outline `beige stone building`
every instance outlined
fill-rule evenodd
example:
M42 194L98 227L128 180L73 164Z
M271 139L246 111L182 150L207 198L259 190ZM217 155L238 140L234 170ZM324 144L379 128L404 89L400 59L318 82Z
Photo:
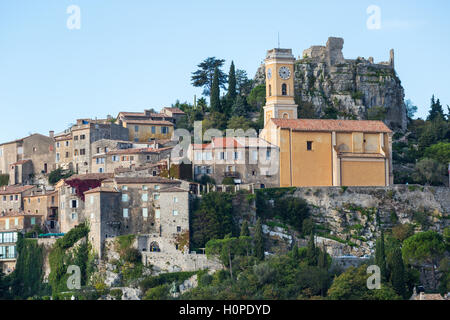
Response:
M49 137L39 134L33 134L24 138L9 142L0 144L0 174L9 174L15 181L11 181L10 184L22 183L36 179L54 169L55 163L55 155L53 135L51 132ZM26 167L24 160L30 160L32 167Z
M197 144L191 144L188 149L188 159L192 162L193 174L194 178L198 180L204 175L209 176L214 179L217 184L221 184L225 178L232 178L236 184L255 184L256 188L273 187L279 185L279 178L277 165L278 161L278 148L262 139L251 137L229 137L225 138L213 138L211 143L199 145Z
M12 186L6 186L0 187L0 213L19 212L23 211L24 207L23 201L24 197L31 195L33 191L37 190L37 187L32 185L20 186L22 185L16 185Z

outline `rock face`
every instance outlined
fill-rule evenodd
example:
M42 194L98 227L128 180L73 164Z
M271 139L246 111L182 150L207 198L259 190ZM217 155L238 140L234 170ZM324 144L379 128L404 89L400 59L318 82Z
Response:
M344 42L343 38L329 38L326 46L313 46L303 51L303 56L295 61L295 97L298 104L300 118L302 108L313 108L315 118L322 117L331 112L337 114L337 118L348 119L378 119L384 119L386 124L396 130L405 130L407 125L406 110L404 102L404 90L394 68L394 51L390 50L390 61L374 64L372 56L367 59L359 57L355 59L345 59L342 52ZM264 64L258 70L254 79L256 84L265 84L265 77Z

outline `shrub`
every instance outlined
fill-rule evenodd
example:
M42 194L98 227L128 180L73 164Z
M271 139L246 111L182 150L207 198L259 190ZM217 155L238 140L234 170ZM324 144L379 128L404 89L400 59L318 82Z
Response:
M143 299L144 300L165 300L169 299L170 290L170 286L168 284L164 284L150 289L147 291Z

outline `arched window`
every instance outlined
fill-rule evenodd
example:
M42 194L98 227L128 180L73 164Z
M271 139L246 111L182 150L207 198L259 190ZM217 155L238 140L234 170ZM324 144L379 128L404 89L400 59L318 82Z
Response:
M289 119L289 114L287 113L283 113L283 119Z
M284 82L282 85L282 95L285 96L287 95L287 86Z
M151 243L150 246L150 252L159 252L161 251L157 242L156 243L155 241Z
M272 94L271 85L269 85L269 91L268 95L271 96Z

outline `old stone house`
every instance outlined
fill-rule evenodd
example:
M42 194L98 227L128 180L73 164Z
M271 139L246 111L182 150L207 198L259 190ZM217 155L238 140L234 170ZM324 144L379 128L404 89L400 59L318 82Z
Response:
M36 178L53 170L55 163L55 157L54 142L52 134L51 132L49 137L39 134L33 134L24 138L9 142L0 144L0 174L9 174L12 178L10 184L23 183ZM28 163L23 160L30 160L33 168L30 168Z
M129 131L129 135L128 140L136 142L149 142L158 139L171 139L173 133L175 118L164 113L154 113L149 110L145 110L143 113L135 112L120 112L117 117L116 123L128 129Z
M257 187L274 187L278 185L279 181L277 169L278 153L278 148L262 139L253 137L228 137L224 138L213 138L210 144L191 144L188 149L188 158L192 163L194 179L200 179L202 175L207 175L214 179L217 184L221 183L226 178L232 178L236 184L256 184Z
M23 211L24 207L23 201L24 197L30 195L33 191L37 190L37 187L32 185L27 185L23 186L19 185L15 185L13 186L6 186L0 187L0 213L17 212Z
M59 196L56 190L49 191L43 190L45 191L32 191L31 194L23 197L23 211L28 214L39 214L43 216L43 226L44 232L49 233L58 233L59 231L58 215L59 201Z
M168 157L171 153L172 147L158 148L151 148L147 147L145 148L135 148L112 150L94 155L92 158L92 163L91 167L93 172L108 172L112 173L116 168L127 168L140 166L151 163L156 163L161 160Z

